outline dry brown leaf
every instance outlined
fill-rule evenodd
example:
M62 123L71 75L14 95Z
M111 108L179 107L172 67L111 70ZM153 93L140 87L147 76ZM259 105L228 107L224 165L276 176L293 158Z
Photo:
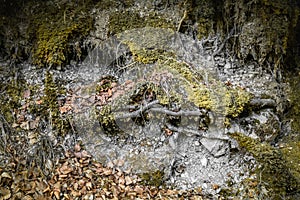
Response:
M88 179L92 180L93 178L93 174L92 170L88 169L89 170L85 170L85 175Z
M87 184L86 182L86 186L87 190L91 190L92 188L92 182L88 182Z
M139 186L135 186L134 191L139 194L143 194L144 190L143 188Z
M60 182L56 182L53 186L54 190L56 190L60 191L61 187L61 183Z
M41 105L43 102L43 100L37 100L34 102L38 105Z
M12 128L15 128L21 126L17 123L13 123L12 126Z
M133 183L132 179L130 178L132 177L126 176L125 175L125 179L126 185L129 185Z
M127 195L131 198L133 198L137 196L137 193L133 191L130 191L130 193L129 191Z
M112 174L112 170L107 168L104 168L103 170L103 174L106 175L111 175Z
M27 195L25 196L20 200L34 200L31 196Z
M50 186L47 186L47 188L43 190L43 193L45 193L50 191Z
M114 163L110 161L110 162L107 163L107 167L109 168L113 168L114 167Z
M82 153L80 152L75 152L74 154L76 158L82 158Z
M82 187L85 185L85 181L82 179L78 181L79 186Z
M118 182L119 184L124 185L125 183L125 179L123 177L119 177Z
M4 200L6 200L10 198L11 196L11 191L9 189L1 187L0 190L1 198Z
M69 176L66 174L60 174L59 177L60 179L64 179L65 178Z
M36 119L32 121L29 122L29 127L31 130L37 128L38 128L38 127L40 120L40 116L36 117Z
M120 167L124 165L125 161L126 160L123 160L119 159L118 161L117 159L116 166Z
M53 192L53 193L56 199L60 199L60 191L56 190L54 191Z
M75 152L79 152L81 149L81 148L80 144L76 144L74 148Z
M155 187L151 187L149 191L150 196L153 197L158 193L158 189Z
M73 168L65 165L63 165L59 170L62 174L66 175L73 171Z
M73 185L74 190L76 190L77 191L79 187L78 183L76 181Z
M60 113L63 114L69 112L71 109L72 111L72 106L68 104L66 104L61 107L59 107Z
M111 97L112 95L112 90L110 89L108 89L107 93L108 97Z
M21 128L25 130L29 130L29 122L27 121L23 122L22 122L20 126Z
M171 136L173 133L173 131L169 130L171 129L165 128L164 130L167 136Z
M82 157L85 158L90 158L92 156L86 151L84 150L80 153L82 153Z
M73 197L80 197L82 195L80 191L72 191L71 194Z
M219 185L217 184L213 184L212 187L215 191L216 190L219 188Z
M4 171L1 175L1 178L6 178L11 179L12 178L9 173L5 172Z

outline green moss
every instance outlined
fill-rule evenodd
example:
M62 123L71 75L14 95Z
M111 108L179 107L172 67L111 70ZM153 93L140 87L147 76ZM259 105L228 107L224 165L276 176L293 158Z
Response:
M164 172L163 172L159 170L156 171L147 173L144 173L140 175L140 176L142 180L142 182L141 183L145 185L153 186L158 187L166 185L164 183Z
M132 54L135 61L145 64L155 63L159 58L174 57L175 53L171 51L168 51L168 47L170 46L170 42L174 36L174 31L170 29L165 29L150 27L145 27L141 30L143 30L143 35L140 29L128 30L123 33L118 34L117 36L122 42L128 46Z
M232 88L228 87L223 83L215 79L208 74L208 72L202 72L193 68L193 66L189 66L188 64L183 62L179 62L174 59L167 58L167 60L162 60L158 62L162 65L162 68L168 68L175 74L179 75L178 78L182 80L182 84L185 88L188 94L188 99L200 108L204 108L229 117L236 117L240 115L247 107L252 97L250 93L240 88ZM204 76L208 76L207 78Z
M175 25L171 22L167 21L165 17L157 15L155 12L151 13L147 16L141 17L139 13L138 12L130 11L119 11L111 15L109 21L109 34L112 35L118 34L128 30L146 27L151 27L164 28L168 29L169 28L175 30Z
M1 89L4 89L4 91L0 91L6 95L1 95L0 100L0 109L1 113L9 123L11 123L15 122L16 118L16 112L21 106L21 102L23 95L23 93L27 87L27 86L24 80L19 77L17 79L11 78L11 80L7 83L0 83Z
M106 92L110 89L112 88L112 84L115 83L117 83L117 79L113 76L106 76L102 77L99 81L99 83L96 87L96 91L97 93Z
M271 192L268 194L277 199L281 196L289 195L287 194L291 193L300 191L300 178L294 170L300 168L294 165L296 168L292 170L290 165L291 164L287 163L286 156L283 152L269 145L270 144L260 143L259 141L246 136L240 133L234 133L230 136L237 140L241 148L245 148L247 152L251 153L254 157L261 165L257 168L257 176L260 182L264 184L266 188ZM298 161L298 158L295 159Z
M43 115L49 120L52 127L54 131L56 131L58 134L63 135L67 133L70 128L69 122L61 116L59 109L59 106L57 100L59 88L58 87L54 81L52 74L48 71L45 76L45 86L44 90L43 107L44 111Z
M126 8L132 6L133 6L134 2L133 0L126 0L122 1L116 0L100 0L96 5L95 7L101 10L106 10L120 8Z
M99 122L101 127L105 133L112 135L118 134L122 132L119 127L116 123L115 119L115 115L112 112L111 105L104 105L98 113L97 112Z
M288 142L281 150L283 154L284 159L287 161L287 164L290 168L290 170L293 175L294 176L298 178L298 181L300 181L300 142L298 141L290 141L292 142Z
M33 51L33 63L41 67L46 66L60 66L65 64L70 60L72 53L78 59L80 59L82 55L82 50L80 44L80 40L88 34L92 26L92 19L88 14L89 6L91 2L87 0L87 2L77 5L71 2L65 6L63 2L60 4L42 3L37 6L37 13L33 13L30 17L32 21L28 29L28 35L35 39L36 37L36 42ZM73 42L76 38L77 43Z
M289 118L291 121L292 127L294 132L300 133L300 103L299 105L300 99L300 95L299 97L300 89L300 73L299 71L295 71L294 73L289 76L290 77L288 80L290 85L290 89L288 99L289 97L291 107L288 113L287 118Z

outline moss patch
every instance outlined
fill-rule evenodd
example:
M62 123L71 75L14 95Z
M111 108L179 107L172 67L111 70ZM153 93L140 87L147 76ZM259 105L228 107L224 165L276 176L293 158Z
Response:
M103 106L99 112L97 113L99 122L101 127L104 132L110 135L113 135L118 134L122 132L117 124L116 125L115 116L113 112L112 114L111 105L105 105L107 106Z
M155 12L149 14L149 15L141 17L139 13L134 11L119 11L111 15L109 21L109 33L110 35L114 35L125 31L128 30L146 27L148 26L151 27L165 28L167 29L169 28L175 30L175 26L173 22L169 21L167 21L165 17L157 15Z
M23 96L23 92L25 91L28 86L25 84L25 80L19 76L15 79L13 74L18 72L9 72L9 74L6 74L11 76L10 80L7 82L1 82L0 85L1 90L0 101L0 109L1 113L8 122L11 123L15 122L17 117L16 115L17 111L21 106L21 101Z
M291 119L293 131L300 133L300 103L299 105L300 99L300 95L299 97L300 91L300 70L294 72L293 75L289 76L289 78L288 80L290 85L290 89L289 96L291 107L288 113L287 118Z
M230 136L238 141L239 145L254 156L257 161L262 165L257 168L257 176L260 182L264 184L266 188L270 191L269 193L273 198L277 198L296 192L300 192L300 178L298 172L299 166L291 165L287 163L287 159L298 160L298 158L287 157L286 153L283 153L282 151L271 146L269 144L261 143L257 140L255 140L240 133L234 133Z
M71 58L76 59L81 59L82 53L82 48L80 42L80 40L88 34L92 27L92 18L88 14L90 1L84 3L80 2L78 6L72 2L66 4L60 3L62 4L41 3L36 9L43 14L35 13L31 16L32 23L28 31L28 32L36 36L36 44L33 53L33 63L41 67L46 66L61 66L68 62ZM75 38L77 42L74 42ZM71 57L72 53L74 57Z
M45 117L48 119L54 131L56 131L58 134L63 135L67 133L70 128L69 122L64 118L61 115L59 110L59 106L57 100L57 99L59 92L59 88L54 81L52 74L48 71L45 76L45 85L43 102L44 112Z
M292 141L288 143L287 143L285 147L280 150L282 150L284 159L287 161L287 165L290 166L290 170L292 174L296 177L298 177L298 180L300 180L300 142L298 141Z
M194 67L183 62L179 62L174 59L167 58L167 61L160 61L161 68L169 68L169 70L178 75L180 75L176 77L182 80L182 84L185 88L188 94L187 98L197 106L229 117L237 117L245 110L251 99L252 95L246 91L240 88L232 88L228 87L223 83L210 77L209 72L201 72L198 70L192 68ZM204 77L207 73L208 78Z
M164 183L164 173L162 171L158 170L157 171L146 173L141 174L140 176L142 180L141 184L146 185L152 186L159 187L166 185Z

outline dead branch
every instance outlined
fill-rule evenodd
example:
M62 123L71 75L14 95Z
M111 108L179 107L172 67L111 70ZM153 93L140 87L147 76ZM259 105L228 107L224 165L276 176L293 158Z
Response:
M276 101L272 99L263 99L255 98L257 99L252 99L250 102L250 106L257 107L261 109L262 108L275 108L276 106Z
M232 36L234 32L234 28L233 28L228 35L224 40L218 49L213 52L212 57L213 58L218 54L221 52L224 47L226 43Z
M143 112L148 111L148 112L150 111L167 115L174 116L203 116L204 114L202 111L198 110L193 111L193 110L184 111L182 110L175 112L177 111L172 111L164 107L153 107L160 104L158 100L155 100L143 106L142 106L137 110L132 112L119 115L117 115L116 114L115 119L122 119L129 118L140 117ZM132 108L132 106L129 106L129 108ZM126 108L128 108L127 106Z

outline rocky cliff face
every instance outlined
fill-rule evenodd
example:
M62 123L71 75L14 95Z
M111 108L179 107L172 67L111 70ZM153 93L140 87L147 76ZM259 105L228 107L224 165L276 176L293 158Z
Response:
M27 150L32 153L41 147L42 137L37 132L45 132L51 144L58 146L57 142L68 147L68 138L81 141L97 159L106 164L113 160L125 160L124 170L132 169L134 173L147 174L162 172L161 180L180 189L191 189L201 187L205 193L223 196L235 194L241 197L268 198L291 197L299 194L299 151L299 88L299 48L298 44L299 26L299 3L295 1L269 1L265 0L251 1L216 0L202 1L183 0L173 1L142 1L138 0L118 1L90 1L40 1L6 2L1 11L0 55L2 59L1 74L2 83L1 114L15 129L30 138ZM27 118L20 119L25 113Z

